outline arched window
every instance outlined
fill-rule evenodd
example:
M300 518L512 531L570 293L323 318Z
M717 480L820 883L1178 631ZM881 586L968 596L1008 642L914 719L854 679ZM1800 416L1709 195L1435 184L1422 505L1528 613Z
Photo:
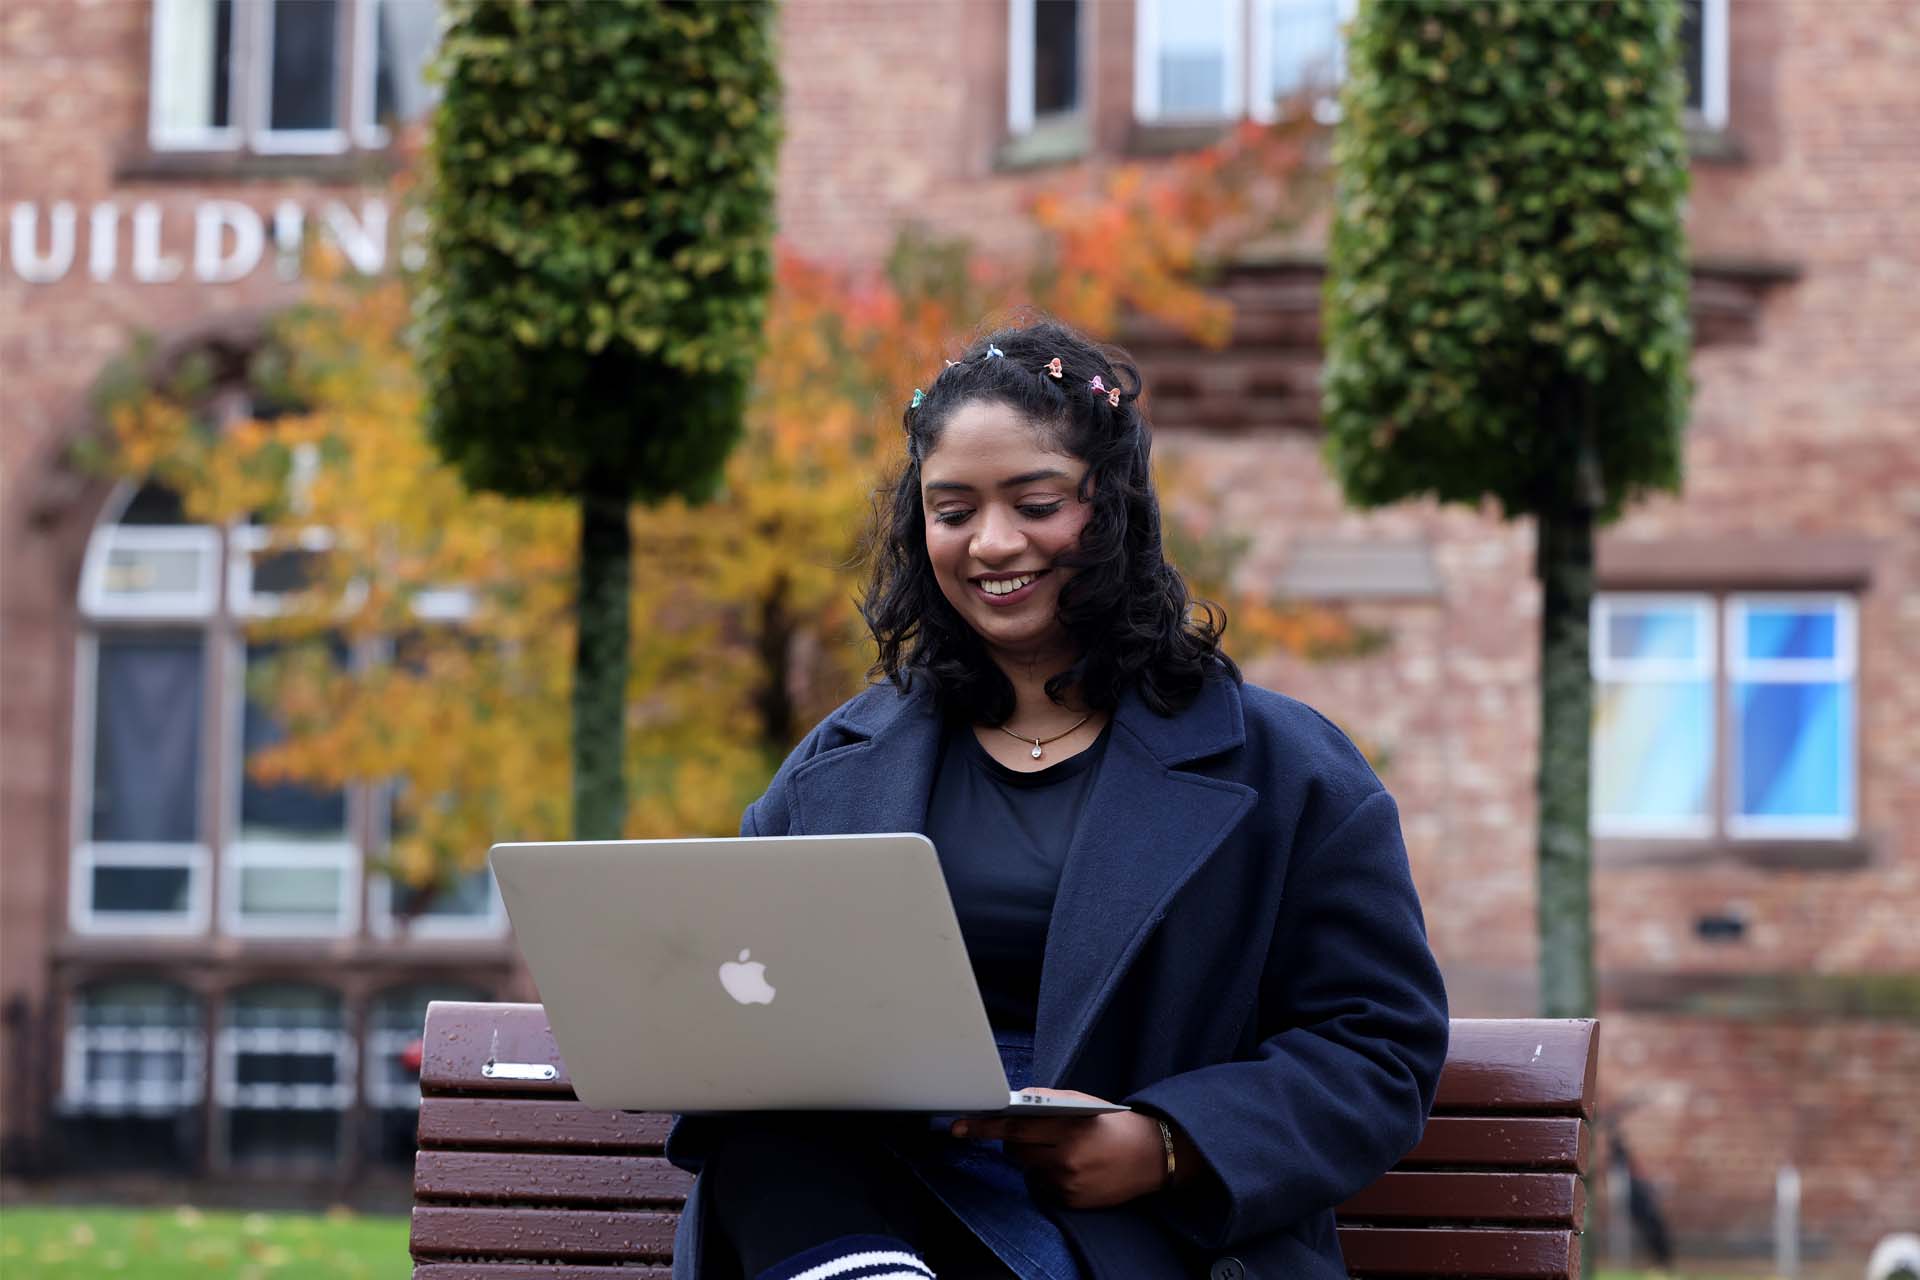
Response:
M205 1096L204 1008L192 993L176 984L153 981L119 981L94 984L79 991L69 1007L59 1104L68 1162L79 1167L184 1167L198 1144L200 1108Z
M229 997L215 1047L214 1096L222 1111L225 1154L231 1165L280 1167L331 1166L339 1156L343 1117L354 1093L355 1054L339 995L325 988L291 983L264 983L238 989Z
M460 983L424 983L391 988L376 996L370 1008L364 1052L365 1096L373 1131L369 1149L373 1159L407 1165L415 1155L420 1094L417 1070L408 1064L405 1052L422 1039L427 1005L434 1000L483 1001L490 999L488 991Z
M74 854L68 913L75 932L94 934L201 934L217 920L221 932L244 936L341 936L359 929L362 894L361 815L370 803L368 792L259 781L246 770L246 761L284 736L274 712L250 691L248 676L280 654L280 645L249 636L248 622L280 611L285 593L307 581L313 556L326 553L324 530L291 547L273 546L252 523L220 528L187 522L178 498L159 485L125 486L114 496L89 544L79 592L83 621L77 665ZM338 663L351 660L346 645L329 648Z
M209 626L218 604L220 539L217 529L187 523L176 497L158 486L127 486L116 496L89 544L79 590L85 626L77 666L75 853L69 905L74 930L86 933L199 933L208 926L210 895L210 839L202 798L209 678Z

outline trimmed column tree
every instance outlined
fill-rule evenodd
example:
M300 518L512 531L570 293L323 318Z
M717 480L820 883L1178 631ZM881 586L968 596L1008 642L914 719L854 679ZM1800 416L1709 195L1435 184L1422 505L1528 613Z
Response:
M431 439L474 488L515 496L569 496L580 502L578 621L572 703L574 830L580 838L617 838L624 819L623 761L631 580L630 505L680 495L697 499L711 491L740 430L772 281L773 180L779 137L772 5L750 1L675 6L640 0L455 0L447 5L439 69L444 89L430 142L429 255L419 302L420 359Z
M1595 528L1647 490L1677 489L1689 388L1688 274L1682 220L1687 178L1676 0L1608 0L1587 4L1371 0L1354 20L1336 153L1339 193L1325 299L1327 457L1351 501L1369 507L1423 494L1472 505L1492 496L1509 518L1533 517L1537 530L1536 571L1543 589L1538 857L1542 1011L1552 1017L1591 1015L1595 1004L1590 913L1589 777L1592 700L1588 650Z

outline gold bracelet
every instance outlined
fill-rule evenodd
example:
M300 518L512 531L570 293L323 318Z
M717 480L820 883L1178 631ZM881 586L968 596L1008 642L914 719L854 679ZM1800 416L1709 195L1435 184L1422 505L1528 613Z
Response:
M1175 1149L1170 1126L1165 1119L1157 1119L1165 1155L1165 1177L1163 1185L1171 1184L1174 1178L1176 1167Z

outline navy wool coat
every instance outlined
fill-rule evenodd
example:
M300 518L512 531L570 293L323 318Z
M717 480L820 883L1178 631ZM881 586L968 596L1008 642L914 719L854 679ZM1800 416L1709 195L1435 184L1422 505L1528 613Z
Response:
M1192 1142L1208 1168L1191 1182L1110 1210L1058 1210L1062 1225L1098 1277L1244 1277L1331 1280L1344 1275L1332 1210L1392 1166L1420 1137L1447 1049L1448 1019L1442 979L1429 949L1392 798L1341 730L1298 700L1220 676L1185 711L1163 718L1130 692L1116 709L1111 737L1064 866L1044 952L1035 1034L1033 1082L1118 1099L1172 1121ZM943 729L930 692L876 685L839 707L796 748L741 822L745 835L923 831ZM675 1277L700 1276L701 1217L697 1183L677 1241ZM668 1146L674 1160L698 1168L703 1121L681 1120Z

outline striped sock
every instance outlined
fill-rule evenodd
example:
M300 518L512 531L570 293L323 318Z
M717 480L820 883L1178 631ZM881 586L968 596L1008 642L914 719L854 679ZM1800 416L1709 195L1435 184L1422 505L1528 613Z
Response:
M866 1234L844 1236L799 1253L760 1273L754 1280L934 1280L934 1273L918 1252L903 1240L888 1235Z

